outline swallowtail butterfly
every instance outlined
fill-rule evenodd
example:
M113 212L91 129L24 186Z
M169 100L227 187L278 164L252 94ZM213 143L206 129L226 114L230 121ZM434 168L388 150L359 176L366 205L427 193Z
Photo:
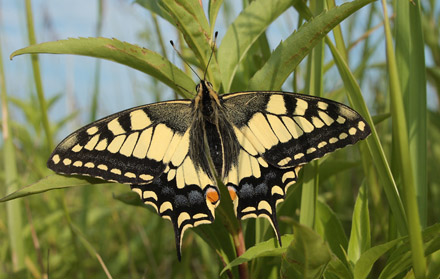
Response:
M345 105L327 99L293 93L269 91L242 92L217 95L209 81L202 80L196 87L197 94L194 99L159 102L129 109L106 117L77 130L66 138L56 147L47 163L48 167L58 173L74 175L87 175L118 183L130 184L133 191L138 193L143 202L152 206L162 218L169 219L173 224L178 257L180 261L182 237L186 229L213 222L216 208L221 200L216 178L220 179L228 189L238 219L264 217L268 219L280 241L276 213L276 205L283 201L288 187L295 182L301 166L328 153L366 138L370 133L370 127L358 113Z

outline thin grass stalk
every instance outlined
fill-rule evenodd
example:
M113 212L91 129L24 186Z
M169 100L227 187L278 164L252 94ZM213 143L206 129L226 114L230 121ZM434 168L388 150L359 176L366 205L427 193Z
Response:
M0 87L1 95L2 117L3 152L4 178L4 182L6 195L18 190L18 176L15 153L9 121L8 105L7 100L7 91L5 81L5 76L3 66L1 43L0 46ZM22 199L17 199L6 203L7 222L8 232L12 262L12 267L15 272L25 267L24 257L25 253L22 235Z
M427 198L428 193L427 186L427 104L426 80L423 29L422 28L420 6L420 1L416 0L415 5L405 1L397 1L396 4L396 34L396 58L398 62L398 68L401 86L405 104L405 110L407 117L409 144L416 190L420 219L422 228L427 226L427 207L428 203ZM405 38L408 43L407 45L398 44L398 38ZM399 60L407 63L407 67L403 67L399 66ZM400 32L401 23L405 28ZM398 54L406 54L405 57L400 56L400 60ZM402 71L405 71L406 76L401 76Z
M382 0L383 11L385 20L384 24L386 43L387 65L389 76L391 104L391 109L393 125L399 132L396 142L400 157L400 169L402 180L402 184L404 203L407 215L408 227L409 236L412 254L412 261L414 273L416 278L425 278L426 270L426 260L424 253L420 221L419 216L413 175L410 155L408 145L408 133L401 89L400 86L398 72L392 42L392 38L390 25L388 17L387 4L385 0Z
M47 142L50 150L54 147L52 135L48 119L48 114L46 101L44 95L40 72L38 55L31 54L31 58L34 78L36 89L40 107L40 112L42 117L43 127L46 137ZM33 20L32 9L31 4L31 0L25 0L26 12L26 17L28 32L28 38L30 45L35 45L36 41Z
M302 190L300 223L308 226L314 229L316 220L316 210L319 187L319 165L316 161L304 167L304 181ZM309 56L308 71L308 76L307 83L308 87L307 91L312 95L321 97L323 92L324 49L324 44L322 39L314 48ZM324 9L324 2L320 0L311 2L311 8L315 15L320 14Z

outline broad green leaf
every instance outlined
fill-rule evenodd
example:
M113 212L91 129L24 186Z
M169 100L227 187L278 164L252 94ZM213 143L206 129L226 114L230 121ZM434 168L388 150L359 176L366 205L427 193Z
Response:
M66 176L55 174L46 177L33 184L24 187L0 199L0 202L4 202L15 199L48 191L58 189L80 186L85 186L93 184L98 185L118 185L118 184L106 182L102 180L94 178L89 177L71 176Z
M264 66L254 75L250 81L248 90L279 90L287 78L295 69L302 60L321 39L338 24L343 20L364 6L375 0L358 0L343 4L321 14L302 26L284 41L280 43Z
M270 240L256 244L256 245L248 249L239 257L235 259L227 265L225 267L221 272L221 274L227 270L233 267L260 257L277 256L281 255L287 251L287 246L279 247L278 243L275 237ZM293 241L294 236L290 234L285 235L281 236L282 243L289 243Z
M341 223L339 219L329 206L318 199L317 204L317 212L315 225L315 229L324 239L329 245L332 251L338 258L346 263L346 257L345 252L347 248L348 244L348 240Z
M161 6L161 0L135 0L135 4L136 3L148 10L156 14L166 20L170 23L174 25L175 25L175 20L173 20L169 13Z
M294 224L294 239L290 244L282 260L280 275L281 278L322 278L322 276L326 267L331 260L332 254L326 242L323 241L319 234L318 234L308 227L295 223Z
M209 3L208 12L209 10L209 22L211 27L210 32L212 35L214 32L214 30L216 21L218 14L219 11L223 3L223 0L210 0Z
M389 258L386 265L382 271L379 278L395 278L399 274L413 267L411 258L413 254L412 250L407 238L404 243L404 244L395 249ZM422 234L423 238L424 247L422 247L424 251L424 255L427 256L436 251L439 251L440 247L440 224L437 224L424 230Z
M202 71L205 71L212 52L212 46L213 34L210 33L211 28L210 27L204 11L199 0L176 1L172 0L162 0L163 5L171 15L175 21L177 27L183 35L186 42L197 58L200 64L199 66ZM215 59L212 59L207 70L207 79L213 84L214 88L219 88L220 82L219 72L217 63ZM202 79L205 78L201 76Z
M17 55L26 54L46 53L61 54L74 54L106 59L111 60L138 70L156 78L180 93L187 98L193 97L187 92L194 92L195 84L193 80L173 64L158 53L136 45L119 41L115 39L101 38L80 38L78 39L71 39L48 42L30 46L16 51L11 54L11 59Z
M242 60L251 46L260 36L272 22L296 1L288 0L254 0L240 14L234 21L228 29L222 40L221 44L218 50L218 61L221 69L222 81L224 92L229 92L234 76Z
M352 220L352 224L350 237L348 245L348 258L352 263L356 263L359 258L365 251L371 247L371 237L368 202L367 186L364 179L364 182L359 189L358 197L357 197L353 214Z
M398 244L404 243L397 248L390 257L390 261L397 260L397 261L402 260L398 263L399 265L406 264L406 268L409 267L411 262L404 263L405 259L403 256L406 252L410 250L409 237L405 236L380 245L375 246L369 249L363 253L355 265L354 271L355 279L359 279L366 278L370 272L372 268L374 263L383 255ZM432 226L425 229L422 233L423 238L425 243L426 243L432 240L438 241L437 240L440 234L440 224L436 224ZM429 252L431 253L439 249L437 245L440 245L436 242L433 243L435 244L430 248L434 250ZM385 267L384 271L385 270L391 267ZM409 260L410 256L407 256Z

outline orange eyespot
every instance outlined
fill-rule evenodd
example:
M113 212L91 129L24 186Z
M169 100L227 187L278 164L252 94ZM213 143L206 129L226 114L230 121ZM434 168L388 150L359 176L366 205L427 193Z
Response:
M232 201L234 201L235 200L237 196L236 191L233 187L229 186L228 187L229 194L230 196Z
M209 188L207 191L206 195L206 199L212 204L216 204L219 200L219 196L218 192L214 189L213 188Z

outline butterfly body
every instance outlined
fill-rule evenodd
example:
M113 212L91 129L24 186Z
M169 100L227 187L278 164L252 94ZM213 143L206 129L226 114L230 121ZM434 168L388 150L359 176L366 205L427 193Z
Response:
M260 217L268 218L280 242L276 213L276 205L283 201L288 187L296 181L298 172L302 165L335 150L354 143L367 137L370 133L370 127L357 112L342 104L330 100L294 93L267 91L230 93L218 96L208 81L201 81L196 88L197 94L193 100L178 100L151 104L133 108L114 114L92 123L71 134L56 147L48 161L48 167L58 173L87 175L130 185L145 203L154 207L160 216L171 221L175 232L176 244L179 260L182 237L186 229L213 222L216 208L220 201L220 192L216 182L219 178L229 191L237 218L242 219Z

